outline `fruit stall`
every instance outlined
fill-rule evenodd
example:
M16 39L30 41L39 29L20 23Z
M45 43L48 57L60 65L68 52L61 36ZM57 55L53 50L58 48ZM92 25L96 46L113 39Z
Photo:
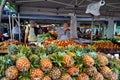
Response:
M106 49L110 48L111 49L118 48L120 47L116 45L111 43L112 42L102 43L103 42L92 44L94 45L85 45L81 43L77 43L73 41L69 40L53 40L49 41L49 39L45 39L45 41L41 43L32 43L28 45L23 45L20 43L16 41L8 42L9 41L2 42L5 43L1 45L5 45L7 42L7 52L9 53L3 56L0 56L0 80L120 80L120 59L117 58L110 55L107 55L102 52L99 51L103 46L105 50Z

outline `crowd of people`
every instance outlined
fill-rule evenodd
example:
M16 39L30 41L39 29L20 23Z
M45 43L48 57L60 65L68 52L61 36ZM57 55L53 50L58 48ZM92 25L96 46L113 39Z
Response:
M12 35L15 40L20 40L24 43L27 44L25 43L32 42L36 42L37 40L37 35L40 34L48 33L51 29L54 28L55 32L56 30L58 34L57 39L60 40L66 40L70 39L71 30L70 25L70 24L66 22L65 21L61 27L54 27L50 28L52 27L44 28L46 27L43 28L40 26L37 27L36 24L36 22L32 20L31 21L30 19L29 24L28 26L20 26L20 29L19 27L16 23L15 25L12 29ZM81 31L79 27L77 27L77 32L78 38L83 37L85 33L85 31ZM7 27L6 25L4 28L4 32L10 34L10 31ZM98 29L96 32L96 35L98 35ZM10 39L10 37L6 38L9 39Z

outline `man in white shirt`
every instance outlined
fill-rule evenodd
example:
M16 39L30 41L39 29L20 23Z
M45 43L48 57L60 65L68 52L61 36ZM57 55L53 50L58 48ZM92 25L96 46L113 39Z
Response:
M25 45L27 41L30 42L36 42L37 40L37 34L35 34L39 32L35 30L36 28L35 29L36 23L35 22L31 20L30 22L30 26L26 27L25 34L25 39L24 41Z
M16 40L19 40L19 33L21 34L21 29L20 32L19 32L19 28L17 24L16 24L14 28L13 26L12 33L14 36L15 41Z

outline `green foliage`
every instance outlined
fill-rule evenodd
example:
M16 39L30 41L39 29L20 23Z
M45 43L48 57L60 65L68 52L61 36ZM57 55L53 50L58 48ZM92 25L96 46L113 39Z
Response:
M50 34L48 33L44 34L42 34L37 36L37 42L45 42L43 41L47 38L50 38Z
M15 11L15 5L12 5L8 2L7 1L5 6L7 6L11 11ZM1 4L3 0L0 0L0 6Z

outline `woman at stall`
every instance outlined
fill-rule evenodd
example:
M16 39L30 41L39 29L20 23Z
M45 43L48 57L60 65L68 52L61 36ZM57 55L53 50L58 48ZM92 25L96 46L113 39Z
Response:
M25 38L24 42L26 45L27 41L30 42L36 42L37 40L38 28L36 27L36 23L35 22L31 20L30 22L30 26L26 27L25 33L25 37L24 40Z

